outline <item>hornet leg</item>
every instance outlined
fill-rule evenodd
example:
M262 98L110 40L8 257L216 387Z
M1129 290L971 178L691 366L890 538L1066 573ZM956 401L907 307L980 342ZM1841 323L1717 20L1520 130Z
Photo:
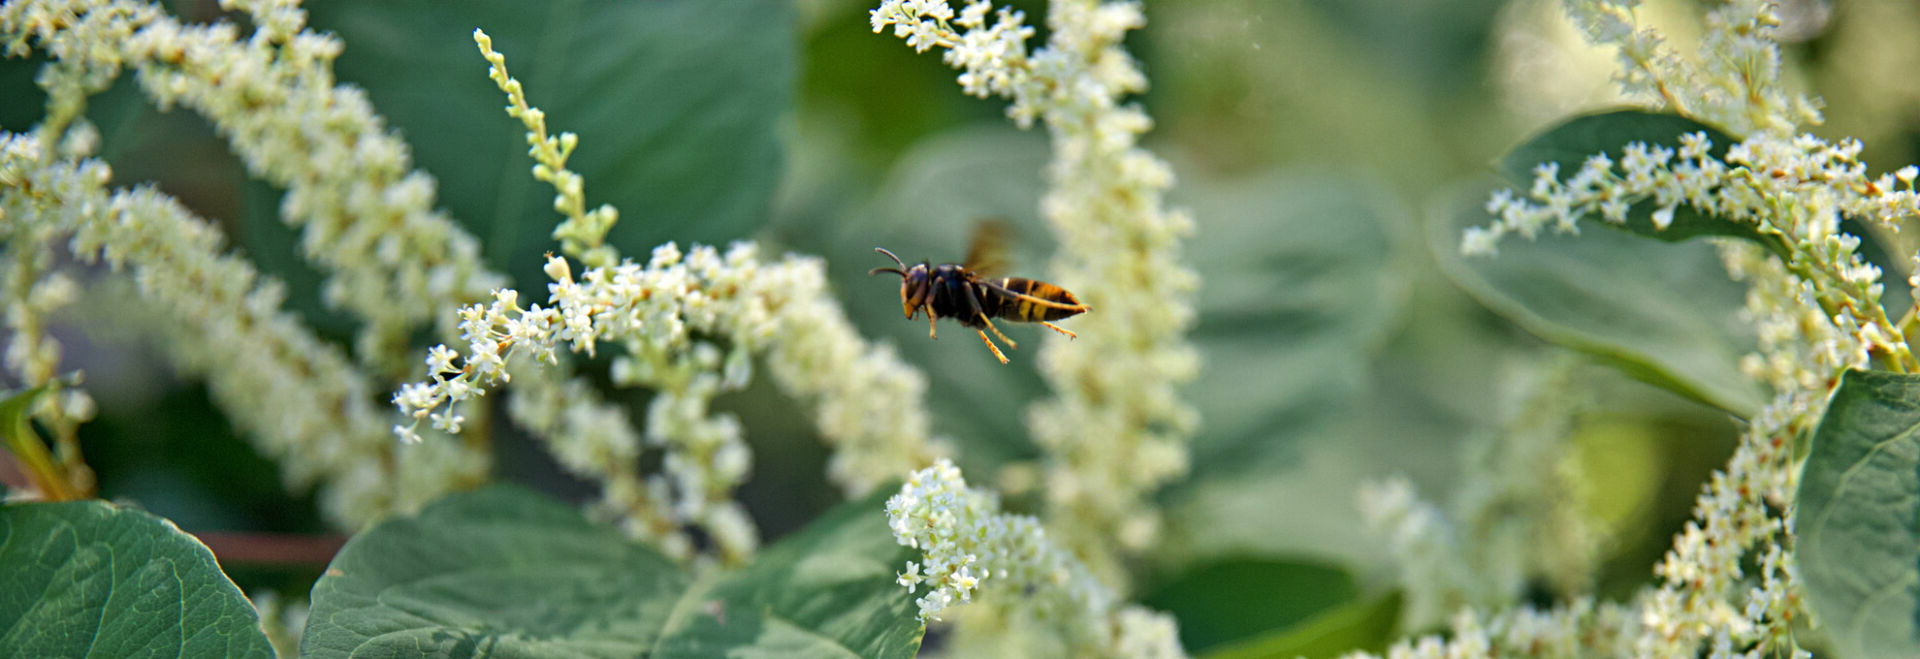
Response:
M971 289L967 296L969 304L978 319L983 321L987 328L993 332L995 336L1008 343L1010 348L1017 349L1018 347L1016 342L1003 335L991 321L991 319L982 309L978 296L972 294Z
M1078 338L1075 333L1048 322L1042 321L1041 324L1048 328L1061 333L1071 338Z
M1017 349L1017 343L1000 332L990 319L984 316L980 316L990 331L1001 340L1009 344L1009 348Z
M986 334L984 331L977 330L978 334L991 350L993 355L1003 364L1007 364L1008 360L1001 351Z

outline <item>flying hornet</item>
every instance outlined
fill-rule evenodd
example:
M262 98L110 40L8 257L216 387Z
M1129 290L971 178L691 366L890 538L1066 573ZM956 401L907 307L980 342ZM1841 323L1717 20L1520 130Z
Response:
M1010 348L1017 349L1017 344L999 331L992 322L995 318L1017 322L1036 322L1073 339L1075 334L1050 322L1083 313L1090 309L1067 290L1046 282L1016 277L988 278L1000 267L1004 227L995 221L981 224L976 231L965 262L934 265L926 261L909 268L895 253L876 246L875 251L892 259L899 267L881 267L869 271L870 275L886 272L899 275L902 279L900 294L905 315L911 319L924 309L929 319L929 337L937 338L936 319L951 318L976 331L1002 365L1009 361L987 333L991 332Z

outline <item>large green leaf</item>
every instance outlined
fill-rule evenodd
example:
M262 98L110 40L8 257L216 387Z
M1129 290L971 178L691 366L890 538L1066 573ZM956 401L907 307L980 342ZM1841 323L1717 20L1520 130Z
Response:
M481 1L456 3L408 1L316 3L308 8L314 28L335 32L347 46L335 65L340 80L364 87L376 108L408 140L416 164L439 179L439 202L482 241L489 263L514 274L518 282L540 281L541 254L556 246L549 234L558 221L551 187L531 177L523 126L502 111L507 99L489 79L472 37L475 26L485 29L534 104L545 111L550 130L575 132L581 139L568 167L586 176L588 204L615 204L623 214L609 240L628 254L644 255L653 245L671 240L716 244L747 237L765 221L782 162L777 123L791 106L795 54L790 3L767 0L720 3L697 0L661 0L627 3ZM249 227L271 233L272 218L252 217Z
M714 656L724 654L799 656L912 656L922 633L910 595L893 580L908 558L907 550L894 544L886 528L880 494L841 507L797 536L773 546L749 569L694 576L650 549L629 542L617 530L588 522L569 506L521 489L503 487L446 497L415 517L389 521L352 539L314 589L312 614L302 644L303 656L350 656Z
M1359 590L1353 577L1339 568L1312 561L1240 558L1216 561L1194 567L1141 598L1142 603L1175 616L1180 622L1181 646L1193 653L1294 626L1316 615L1359 598Z
M1394 327L1405 292L1406 262L1396 257L1395 228L1406 225L1404 212L1382 202L1393 195L1364 183L1323 175L1277 172L1231 181L1188 181L1175 194L1175 203L1191 210L1200 225L1185 254L1202 276L1198 323L1191 336L1205 360L1205 368L1186 396L1202 413L1202 434L1194 443L1195 480L1231 473L1259 472L1295 463L1292 440L1365 389L1370 358Z
M1702 242L1674 243L1649 242L1621 232L1589 231L1576 236L1549 234L1532 241L1507 239L1495 257L1463 257L1459 250L1461 231L1488 219L1479 205L1486 197L1478 190L1468 192L1457 205L1438 209L1430 219L1429 242L1443 271L1481 303L1543 338L1611 362L1635 377L1744 417L1755 413L1765 401L1761 387L1739 371L1738 359L1756 346L1750 327L1737 318L1744 307L1745 287L1728 279L1713 246Z
M1326 612L1285 630L1229 646L1205 655L1207 659L1291 659L1303 657L1309 659L1344 656L1357 650L1379 651L1390 641L1397 624L1403 600L1402 594L1396 591L1372 600L1356 601Z
M897 485L878 487L873 495L837 507L799 532L772 545L742 572L704 581L703 608L721 614L681 616L669 625L659 650L663 656L711 656L747 653L789 657L912 657L918 650L924 628L918 622L914 598L894 580L907 561L918 557L913 550L897 545L886 525L884 500L898 489Z
M221 571L209 549L165 520L144 512L97 501L18 504L0 508L0 623L0 646L10 656L75 657L272 657L272 651L251 604Z
M1544 163L1557 163L1563 180L1579 170L1589 157L1605 152L1615 163L1621 162L1625 145L1635 142L1678 149L1681 135L1704 132L1712 143L1709 154L1723 160L1727 150L1737 140L1714 128L1677 115L1652 113L1636 110L1620 110L1576 117L1549 129L1509 151L1498 163L1498 172L1512 184L1524 190L1532 184L1536 167ZM1701 236L1730 236L1754 241L1778 253L1785 254L1785 246L1776 238L1762 235L1748 225L1700 213L1684 205L1676 208L1670 226L1657 229L1650 218L1656 207L1644 201L1631 207L1626 223L1618 224L1594 218L1594 223L1669 242L1678 242Z
M1799 568L1814 615L1846 657L1920 657L1920 473L1920 376L1871 371L1851 371L1844 376L1814 434L1797 495L1796 537Z

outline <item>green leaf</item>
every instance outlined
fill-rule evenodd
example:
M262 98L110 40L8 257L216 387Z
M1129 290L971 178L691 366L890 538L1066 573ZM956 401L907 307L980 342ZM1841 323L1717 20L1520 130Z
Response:
M1920 657L1920 473L1920 376L1871 371L1852 371L1845 374L1813 436L1811 452L1803 468L1795 527L1797 558L1811 611L1846 657Z
M1463 257L1458 248L1463 229L1486 221L1482 193L1470 190L1452 212L1438 211L1429 226L1429 243L1443 271L1479 302L1542 338L1610 362L1636 378L1748 418L1766 401L1760 386L1740 372L1738 359L1755 348L1752 329L1737 318L1744 307L1745 287L1728 279L1713 246L1702 242L1672 243L1648 242L1620 232L1587 231L1577 236L1549 234L1532 241L1506 240L1495 257Z
M766 221L782 162L778 123L790 109L796 56L791 3L770 0L718 3L701 0L661 0L627 3L481 1L456 3L407 1L316 3L308 8L314 29L334 32L346 45L335 66L340 80L364 87L375 108L410 144L415 164L439 180L438 202L482 241L489 264L512 273L521 285L541 281L541 254L557 248L549 234L560 220L549 184L533 180L523 125L502 111L508 100L492 81L471 36L476 26L487 31L533 103L545 112L550 132L576 132L580 144L567 166L585 177L588 208L609 202L622 212L608 239L627 254L643 257L656 244L671 241L717 244L747 237ZM255 216L249 227L271 232L278 219Z
M1320 613L1357 599L1360 592L1352 576L1339 568L1315 562L1261 558L1241 558L1216 561L1190 569L1142 598L1142 603L1175 616L1180 622L1181 645L1192 653L1257 636L1271 630L1286 629Z
M718 579L702 597L707 612L722 611L722 616L698 614L676 618L659 648L665 656L712 656L750 651L785 656L911 657L918 651L924 627L918 623L914 598L894 580L907 561L918 558L916 552L896 544L886 523L883 503L899 486L878 487L873 495L840 506L767 549L744 571Z
M222 573L209 549L165 520L144 512L97 501L18 504L0 508L0 615L0 647L13 656L78 657L272 657L271 647L258 626L257 614L242 592Z
M706 656L754 653L785 656L912 656L923 632L911 596L893 580L910 555L893 543L882 513L885 490L831 512L797 536L770 547L751 568L696 577L650 549L631 543L613 528L590 523L570 506L521 489L503 487L449 496L414 517L390 521L352 538L314 589L312 610L301 654L321 657L372 656Z
M1524 190L1532 185L1535 168L1544 163L1557 163L1562 181L1577 171L1591 155L1605 153L1616 163L1620 162L1627 144L1636 142L1678 149L1681 135L1704 132L1711 142L1710 155L1721 160L1736 139L1712 127L1677 115L1652 113L1636 110L1620 110L1576 117L1547 130L1508 152L1498 163L1497 170L1508 182ZM1676 207L1671 225L1658 230L1650 218L1656 206L1645 200L1631 207L1626 223L1618 224L1593 218L1597 224L1668 242L1679 242L1702 236L1730 236L1753 241L1785 257L1786 247L1777 238L1763 235L1748 225L1700 213L1683 204Z
M1358 650L1379 651L1392 638L1400 612L1403 598L1400 592L1395 592L1369 601L1356 601L1322 614L1286 630L1230 646L1206 655L1207 659L1246 659L1269 658L1278 659L1336 657Z

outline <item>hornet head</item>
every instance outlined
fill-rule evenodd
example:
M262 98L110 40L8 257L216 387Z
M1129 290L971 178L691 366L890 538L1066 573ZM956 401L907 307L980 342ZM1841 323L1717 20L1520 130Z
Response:
M883 248L876 247L875 251L884 254L893 260L899 267L881 267L869 271L870 275L885 272L896 274L902 277L900 293L903 306L903 311L908 318L913 318L918 310L926 304L932 292L931 277L928 266L924 263L909 268L893 253Z

